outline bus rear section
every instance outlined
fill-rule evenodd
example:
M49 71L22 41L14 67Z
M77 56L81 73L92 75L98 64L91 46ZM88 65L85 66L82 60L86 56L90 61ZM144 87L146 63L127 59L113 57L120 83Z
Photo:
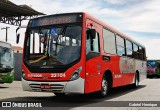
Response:
M11 48L11 44L10 44L3 42L0 41L0 83L12 83L14 79L14 75L13 60L13 52Z
M42 91L53 92L57 95L61 95L67 93L71 93L84 94L93 92L97 92L102 97L107 95L109 88L121 86L131 84L138 86L139 81L144 78L145 72L146 68L145 55L145 48L139 44L122 35L118 34L113 28L109 27L95 18L85 13L70 13L68 14L60 14L48 16L37 18L30 20L26 31L26 35L24 43L24 48L22 68L22 84L23 90L28 91Z
M147 77L149 78L156 77L160 77L160 60L147 60Z

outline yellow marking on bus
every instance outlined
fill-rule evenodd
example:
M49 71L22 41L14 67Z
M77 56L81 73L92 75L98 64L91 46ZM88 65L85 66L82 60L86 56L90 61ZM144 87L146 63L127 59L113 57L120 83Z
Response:
M42 56L42 57L36 60L32 61L30 61L31 64L34 63L38 62L43 59L47 57L48 56Z

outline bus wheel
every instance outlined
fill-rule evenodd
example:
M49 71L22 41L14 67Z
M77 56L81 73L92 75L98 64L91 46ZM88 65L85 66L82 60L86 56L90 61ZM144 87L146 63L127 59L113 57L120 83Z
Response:
M65 93L53 93L58 97L66 96L65 95Z
M100 97L104 97L107 96L109 88L108 83L109 83L106 77L105 76L104 74L101 85L101 89L98 94Z
M136 72L135 77L135 81L133 85L134 89L135 88L139 86L139 78Z

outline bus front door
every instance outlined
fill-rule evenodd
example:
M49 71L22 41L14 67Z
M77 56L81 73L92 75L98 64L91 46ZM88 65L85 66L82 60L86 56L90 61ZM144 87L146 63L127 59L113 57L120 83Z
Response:
M88 19L87 18L87 22L86 25L87 29L86 31L90 29L95 29L96 31L96 37L93 39L91 39L86 33L86 74L85 89L85 93L87 93L97 91L101 89L101 78L102 80L101 67L102 65L101 64L102 58L100 52L100 37L102 33L101 34L102 30L102 27L94 22ZM91 27L90 25L91 23Z

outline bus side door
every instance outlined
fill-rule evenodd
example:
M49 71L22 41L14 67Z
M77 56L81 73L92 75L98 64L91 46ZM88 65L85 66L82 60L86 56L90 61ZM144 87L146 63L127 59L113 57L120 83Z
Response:
M86 33L86 72L85 89L85 93L87 93L97 91L101 89L101 78L102 80L101 68L102 64L101 66L102 58L100 52L100 40L102 33L102 27L91 20L87 19L86 24L87 29L86 31L90 29L95 29L96 31L96 35L95 39L91 39Z

